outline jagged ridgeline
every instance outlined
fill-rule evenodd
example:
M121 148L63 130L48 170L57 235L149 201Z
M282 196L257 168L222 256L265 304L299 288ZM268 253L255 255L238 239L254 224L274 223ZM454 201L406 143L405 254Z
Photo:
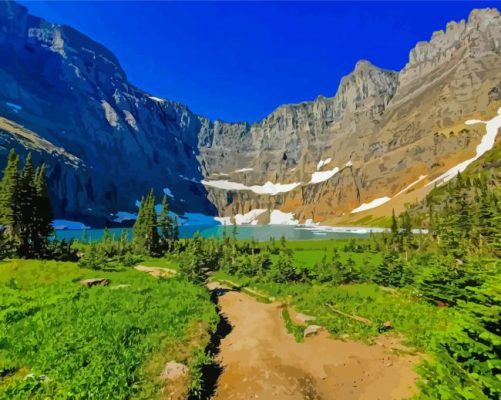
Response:
M427 184L457 164L472 157L485 132L485 126L465 124L470 119L492 120L501 104L501 17L496 9L473 10L467 21L450 22L443 31L434 32L429 42L420 42L411 50L408 63L401 71L390 71L374 66L368 61L359 61L352 72L342 79L338 88L326 88L326 92L337 92L333 97L319 97L313 101L281 106L261 121L252 124L215 121L194 114L184 105L150 95L130 84L118 61L110 51L71 27L56 25L29 14L25 7L9 1L0 3L0 160L3 168L10 148L23 155L31 150L35 162L45 161L55 217L83 221L94 226L122 220L137 212L136 201L153 186L156 196L167 192L172 210L178 214L190 212L221 216L223 222L295 223L310 220L326 224L345 223L374 224L386 222L391 210L402 211L405 204L424 198L433 186Z

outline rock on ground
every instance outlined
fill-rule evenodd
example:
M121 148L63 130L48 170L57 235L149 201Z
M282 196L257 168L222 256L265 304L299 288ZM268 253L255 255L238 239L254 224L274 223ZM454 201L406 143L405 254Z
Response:
M82 285L90 288L90 287L98 285L99 286L105 286L109 285L109 280L105 278L92 278L90 279L85 279L80 281L81 286Z
M173 361L170 361L165 365L164 369L161 374L161 378L167 380L176 380L180 378L184 377L188 375L188 367L184 364Z
M309 325L304 331L304 337L308 337L317 335L322 329L324 328L318 325Z

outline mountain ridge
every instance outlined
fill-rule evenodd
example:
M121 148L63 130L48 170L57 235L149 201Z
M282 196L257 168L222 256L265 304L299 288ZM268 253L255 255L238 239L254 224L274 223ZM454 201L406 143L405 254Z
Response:
M357 62L352 72L341 79L336 95L279 107L260 121L229 123L194 114L186 105L149 94L131 84L115 56L103 46L70 27L52 24L30 15L25 7L7 1L0 8L0 78L5 85L0 95L0 115L81 159L83 164L77 168L67 165L49 152L40 150L34 158L48 163L49 183L57 217L81 220L97 225L111 224L118 212L134 212L137 200L152 186L157 193L170 193L173 210L179 213L196 212L224 217L226 222L257 209L266 209L255 222L267 223L273 211L294 215L291 221L334 223L362 204L390 192L396 193L423 175L437 175L458 159L467 157L482 134L478 128L462 126L466 117L490 117L501 100L500 46L501 28L499 12L493 8L472 12L467 22L449 23L445 31L434 33L430 42L420 42L410 52L409 61L401 71L384 70L363 59ZM4 162L7 150L15 142L16 150L25 153L29 148L4 123L0 130L0 165ZM224 182L229 188L214 187L216 180L238 183L238 189ZM445 56L436 56L440 49L446 49ZM329 160L319 168L320 160Z

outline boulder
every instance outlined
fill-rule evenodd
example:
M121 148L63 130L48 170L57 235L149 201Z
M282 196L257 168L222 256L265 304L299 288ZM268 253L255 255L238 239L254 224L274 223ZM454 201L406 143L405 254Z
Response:
M184 377L188 375L188 367L185 365L174 361L170 361L165 365L164 369L161 374L161 378L166 380L170 380L172 381Z
M89 288L93 286L106 286L109 284L109 280L105 278L92 278L90 279L85 279L80 281L80 284L84 286Z
M299 322L300 323L305 323L309 321L312 321L316 319L316 317L308 315L301 313L297 313L295 316L295 320Z
M317 335L322 329L323 331L323 327L316 325L309 325L304 331L304 338Z

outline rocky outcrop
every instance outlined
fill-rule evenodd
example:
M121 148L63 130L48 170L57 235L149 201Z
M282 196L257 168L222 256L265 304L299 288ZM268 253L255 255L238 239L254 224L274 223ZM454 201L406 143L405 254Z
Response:
M501 19L496 9L473 10L467 22L449 23L445 31L435 32L429 42L419 42L411 52L408 63L401 72L385 71L365 61L358 62L353 72L343 79L335 96L331 98L319 98L312 102L282 106L261 122L253 125L216 123L204 125L199 156L211 200L223 214L232 215L262 208L292 211L300 221L312 220L329 223L346 219L358 205L388 196L400 210L405 202L425 195L426 191L416 192L416 198L399 194L406 188L411 191L423 186L444 171L473 154L482 134L478 127L465 126L465 119L481 116L493 117L500 103L498 94L501 81ZM247 186L262 185L269 181L273 183L301 183L292 190L278 195L260 194L249 191L224 190L212 185L212 181L222 179L243 183Z
M56 218L83 220L92 226L109 224L119 211L135 212L135 202L152 187L160 195L165 188L173 210L179 213L187 211L230 217L238 215L241 221L265 223L287 216L291 221L333 223L353 218L352 210L382 199L396 209L427 194L426 184L454 165L472 156L483 133L481 126L464 124L470 118L490 119L501 104L501 19L496 9L474 10L467 21L449 23L444 31L435 32L429 42L421 42L411 51L407 65L400 72L381 69L366 61L359 61L352 72L341 80L336 95L330 98L319 97L313 101L281 106L262 121L252 124L214 121L193 114L186 106L150 95L130 84L118 61L110 51L70 27L55 25L29 14L26 8L11 2L2 2L0 9L0 168L5 161L8 150L13 147L22 153L33 152L35 160L48 163L49 182Z
M14 147L23 154L32 150L37 161L45 161L48 165L49 184L56 217L86 221L92 225L104 225L113 220L117 211L136 211L135 202L152 187L159 196L166 187L174 196L170 198L172 208L179 213L187 211L215 214L215 209L207 199L207 193L200 183L201 177L196 156L198 152L198 134L201 128L201 120L186 107L171 101L155 98L131 85L116 58L109 50L70 27L55 25L29 14L25 7L12 2L1 2L0 9L0 114L4 123L0 123L0 168L4 164L9 148ZM46 141L42 144L30 142L18 133L24 130ZM53 151L47 143L78 159L78 165L68 161L68 157Z

